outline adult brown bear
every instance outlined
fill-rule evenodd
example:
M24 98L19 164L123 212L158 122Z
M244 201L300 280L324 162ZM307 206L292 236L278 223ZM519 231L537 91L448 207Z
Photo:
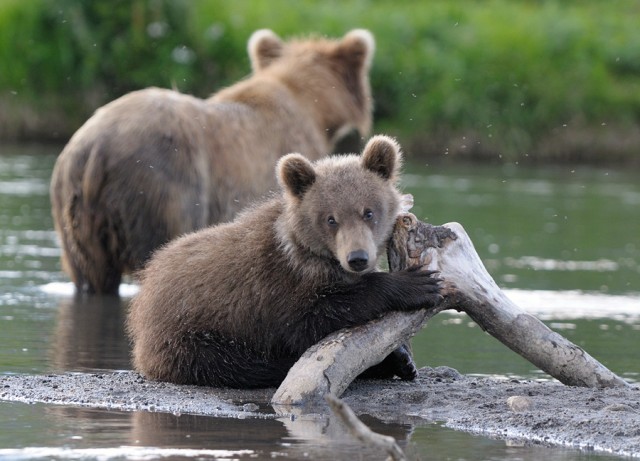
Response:
M175 240L156 252L142 273L140 293L132 300L126 327L134 344L134 367L148 378L178 383L249 388L277 386L304 351L331 332L362 324L394 309L407 311L433 306L440 299L438 281L430 272L412 269L390 273L377 271L378 258L384 252L400 208L400 194L396 187L401 160L399 146L391 138L376 136L368 142L362 155L328 157L313 164L299 154L286 155L278 163L277 170L282 193L241 213L235 221L200 230ZM411 357L404 348L399 348L367 375L371 377L397 376L412 380L416 373Z
M258 30L247 43L253 75L203 100L166 89L150 88L128 94L100 108L73 136L57 160L52 176L51 197L54 224L61 241L63 266L80 292L116 294L123 274L140 269L155 249L175 237L211 224L230 220L247 203L274 187L273 167L280 156L296 150L313 160L328 154L338 139L355 127L363 136L371 128L372 104L368 74L374 50L374 39L368 31L358 29L347 33L341 40L317 39L283 41L270 30Z

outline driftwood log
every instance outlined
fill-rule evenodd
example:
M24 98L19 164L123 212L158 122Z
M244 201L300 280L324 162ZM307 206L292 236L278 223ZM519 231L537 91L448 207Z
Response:
M550 329L536 318L516 306L502 291L488 273L463 227L457 223L434 226L421 222L412 213L403 213L398 219L389 245L388 258L391 271L400 270L416 264L423 264L425 269L440 271L443 300L437 307L410 313L394 312L366 325L334 333L310 348L292 368L272 399L273 405L321 405L325 395L330 393L339 397L354 379L367 368L378 363L392 351L415 335L430 318L442 310L451 309L465 312L483 329L536 366L566 385L590 387L604 387L627 386L626 382L606 368L582 349Z

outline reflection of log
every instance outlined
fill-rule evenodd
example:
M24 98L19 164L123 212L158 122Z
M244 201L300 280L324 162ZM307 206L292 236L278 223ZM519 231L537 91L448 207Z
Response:
M331 394L326 394L325 399L336 416L338 416L352 434L356 438L367 445L382 449L388 453L393 461L407 461L408 459L393 437L380 434L373 432L370 428L360 421L351 408L342 401Z
M389 247L389 270L399 270L419 263L431 270L438 270L443 281L444 300L434 309L407 314L395 312L364 326L332 334L308 350L294 366L273 397L272 402L283 404L304 404L319 403L328 391L339 397L357 375L383 358L417 332L428 319L444 309L454 309L465 312L485 330L516 352L564 384L588 387L605 387L626 386L626 382L602 365L583 350L548 328L540 321L522 310L506 297L485 269L470 239L460 224L452 223L441 226L434 226L418 221L414 215L407 213L399 217Z

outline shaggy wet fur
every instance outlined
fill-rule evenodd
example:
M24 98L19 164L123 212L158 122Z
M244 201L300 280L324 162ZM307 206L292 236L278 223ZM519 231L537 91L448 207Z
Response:
M205 229L177 239L156 253L143 273L140 293L133 300L128 319L128 330L134 344L134 367L148 378L178 383L249 388L275 386L281 382L290 368L306 349L330 333L344 328L363 324L393 310L408 311L431 306L439 299L438 281L428 271L408 270L391 273L377 271L378 256L383 254L399 210L400 195L395 186L400 166L400 150L391 138L376 136L369 141L362 156L351 155L327 158L313 164L299 154L286 155L278 164L279 181L283 190L281 194L242 213L234 222ZM415 369L407 351L401 347L368 376L389 376L396 374L407 379L415 378Z

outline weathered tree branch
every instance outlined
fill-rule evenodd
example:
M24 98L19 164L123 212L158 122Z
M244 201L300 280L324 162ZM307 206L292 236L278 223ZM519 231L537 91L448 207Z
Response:
M401 344L405 343L435 314L446 309L454 309L465 312L485 330L513 350L547 373L567 385L591 387L609 387L629 385L601 364L582 349L548 328L539 320L522 310L506 297L486 270L464 228L457 223L434 226L418 221L413 214L405 213L399 217L389 246L389 265L391 271L400 270L415 264L423 264L426 269L439 271L443 282L443 300L436 308L410 313L395 312L361 327L336 332L309 349L292 368L272 399L273 404L300 405L319 404L327 392L339 396L361 372L381 361Z
M506 296L486 270L469 237L461 225L457 223L449 223L442 226L454 233L457 239L444 242L442 248L427 244L424 261L430 269L437 269L445 282L450 285L446 304L468 314L478 325L511 349L565 385L588 387L609 387L624 386L628 384L601 364L586 352L549 328L539 320L518 307ZM438 228L418 221L413 215L407 214L400 219L411 221L411 229L424 229L427 234L439 233Z
M362 372L381 361L388 355L420 330L425 322L440 310L424 310L410 314L399 312L393 312L380 319L370 322L365 325L333 333L308 349L290 370L272 398L272 403L282 405L316 405L322 403L325 395L329 393L340 396L354 379Z

